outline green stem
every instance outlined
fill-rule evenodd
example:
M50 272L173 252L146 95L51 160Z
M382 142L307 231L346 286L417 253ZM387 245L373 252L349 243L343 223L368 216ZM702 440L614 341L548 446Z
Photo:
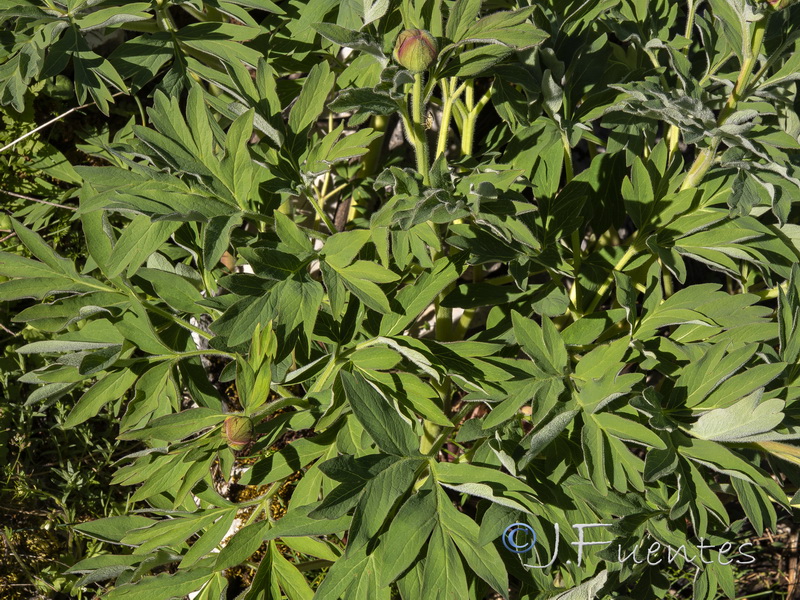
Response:
M453 331L453 340L463 340L477 312L477 308L467 308L462 314ZM482 265L473 265L473 283L477 283L483 280L484 276L484 271Z
M490 87L484 95L479 99L477 103L474 100L474 82L470 79L466 87L465 108L465 113L462 124L462 139L461 150L463 156L469 156L473 155L474 145L475 123L481 111L489 101L493 93L493 87ZM456 107L458 111L458 103Z
M415 142L417 163L417 170L422 176L424 185L429 185L429 164L428 149L425 131L423 127L423 96L422 73L415 73L412 93L412 122Z
M453 105L466 87L464 83L456 89L457 78L452 77L449 82L443 79L440 83L442 89L443 105L442 117L439 132L435 159L441 154L444 154L446 149L452 115Z
M672 277L669 271L665 270L663 274L663 281L664 295L666 299L672 296L674 292L673 285Z
M639 251L639 247L635 239L637 231L631 236L632 240L631 245L621 259L616 263L603 283L597 291L587 311L587 314L593 312L597 307L603 298L613 282L613 275L615 271L621 271Z
M570 300L572 307L573 317L577 320L580 313L580 306L581 302L580 293L580 286L578 282L582 259L581 245L582 239L581 232L575 230L571 236L571 240L573 259L573 285L570 291ZM564 151L565 178L567 185L574 177L574 170L571 149L566 133L562 131L562 143Z
M691 189L698 186L714 162L717 148L719 143L718 140L714 140L709 148L702 149L691 166L681 186L680 191Z
M374 131L382 134L369 144L367 154L363 157L362 166L362 171L364 175L369 176L375 173L379 164L380 154L383 143L383 139L386 133L388 124L388 117L384 115L374 115L371 119L371 127Z
M314 200L310 194L305 195L319 217L332 234L335 234L337 231L333 223L328 216L324 213L324 207L319 200Z
M754 23L752 42L750 48L745 54L740 73L735 85L729 97L718 118L718 126L722 126L735 111L738 103L745 94L750 82L753 70L762 47L768 18L765 17ZM697 156L681 186L681 191L696 187L702 180L714 161L717 148L720 140L716 139L712 143L711 147L703 149Z
M156 18L160 29L165 32L174 32L178 30L169 12L166 0L156 0Z
M229 352L218 350L198 350L194 351L180 352L179 353L160 355L154 355L147 357L147 361L157 361L178 360L201 356L221 356L233 359L237 358L237 355Z
M446 427L442 429L437 439L436 439L428 452L429 456L435 456L451 432L457 427L463 417L464 418L474 407L475 403L465 403L459 412L453 417L451 419L452 426Z
M745 93L750 83L751 76L762 47L765 34L766 32L767 16L754 23L753 37L750 51L746 53L738 79L732 92L726 104L719 117L718 124L722 125L735 110L738 103Z
M323 371L313 385L309 388L308 393L310 394L319 392L323 390L331 377L335 376L341 365L336 355L333 355Z
M212 335L196 327L174 315L164 310L145 301L140 301L143 306L147 309L159 315L172 321L179 326L195 333L208 340L212 339Z
M684 37L690 40L692 39L692 31L693 33L695 19L698 2L697 0L688 0L688 4L687 19ZM688 54L688 46L683 49L684 54Z
M455 282L447 286L438 294L434 300L435 316L435 338L439 341L451 341L453 332L452 313L452 308L442 306L441 303L445 296L453 289ZM434 252L433 258L434 262L446 256L448 252L445 240L447 236L447 224L437 226L433 225L439 240L440 246L440 250Z

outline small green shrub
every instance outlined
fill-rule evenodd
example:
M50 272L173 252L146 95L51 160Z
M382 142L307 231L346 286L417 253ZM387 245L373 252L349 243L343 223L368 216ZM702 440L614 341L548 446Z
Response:
M108 581L108 600L223 597L234 569L246 573L240 599L419 599L665 597L677 576L697 600L736 596L735 573L749 565L748 534L769 529L799 505L800 370L799 163L800 5L746 0L545 0L541 2L268 0L43 1L5 4L0 96L9 116L25 110L41 82L72 80L77 104L110 117L77 146L86 154L56 177L82 231L80 251L63 257L28 223L9 218L18 248L0 254L0 300L14 306L13 322L42 336L16 350L46 360L23 377L37 387L28 404L78 396L62 427L81 427L99 414L112 418L132 452L119 462L111 484L130 490L127 512L76 526L80 533L115 545L112 553L88 557L70 567L79 587ZM517 554L513 524L534 530L537 543Z

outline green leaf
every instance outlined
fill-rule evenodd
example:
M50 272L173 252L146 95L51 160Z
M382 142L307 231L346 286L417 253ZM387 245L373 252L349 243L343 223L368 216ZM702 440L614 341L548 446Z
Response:
M312 67L300 93L289 114L289 127L296 133L301 132L321 114L327 98L333 87L336 75L330 71L327 61L322 61Z
M437 481L452 488L482 497L524 512L531 512L526 506L536 510L537 503L532 500L535 496L534 490L518 479L498 470L467 463L436 463L435 474ZM486 496L480 495L487 487L492 493Z
M445 257L435 262L433 269L422 274L413 284L403 287L396 295L396 299L399 305L403 307L403 314L394 313L385 315L382 320L380 329L381 335L388 336L399 334L413 322L421 312L430 305L435 297L451 283L457 279L460 273L454 264Z
M15 233L33 255L47 265L54 271L72 277L77 278L78 276L72 261L60 256L46 243L42 237L33 231L25 227L15 219L10 219ZM6 255L6 260L20 260L10 255ZM15 276L12 272L11 276Z
M387 453L402 456L414 456L419 454L417 437L412 431L409 425L405 422L396 408L359 374L352 374L342 371L340 377L347 398L356 417L381 450Z
M647 168L639 157L635 157L630 178L625 178L622 185L622 194L625 201L625 207L639 230L648 225L655 209L656 200L650 174Z
M290 537L303 537L317 535L332 535L340 533L349 529L352 517L348 516L342 516L335 519L316 519L307 515L319 507L320 501L310 505L302 506L290 511L266 532L263 539L268 540Z
M109 600L152 600L156 598L166 599L185 596L198 589L214 575L214 571L208 567L199 567L192 570L181 571L173 575L164 573L156 576L145 577L137 582L125 584L115 588L108 593Z
M125 369L111 374L101 379L82 395L69 414L63 425L65 429L74 427L97 415L103 406L122 397L130 388L137 379L137 374L129 369Z
M223 538L227 535L236 518L236 509L231 509L224 514L199 537L192 545L179 564L179 569L183 569L191 567L207 555L222 542Z
M381 572L381 565L377 562L375 553L367 555L365 545L353 552L347 552L332 566L327 575L316 591L315 600L337 600L343 597L361 600L388 600L390 596L389 588L379 586L379 580Z
M245 526L236 533L228 542L218 555L214 566L215 570L221 570L241 564L256 551L264 540L264 536L270 525L269 521L265 520L255 522Z
M455 40L460 43L481 42L506 45L516 49L529 48L540 44L549 36L543 31L531 24L525 22L533 12L533 7L512 11L499 11L482 18L468 27L461 40Z
M434 597L451 598L468 598L466 574L455 545L443 527L437 524L432 531L427 550L422 579L422 590Z
M606 433L622 440L636 443L650 447L661 449L666 449L666 445L662 439L646 427L632 420L613 414L605 412L596 413L591 416Z
M200 313L203 309L196 303L203 300L202 295L189 281L177 274L165 270L146 268L140 268L137 272L138 276L142 277L151 283L157 295L173 308L180 311L191 313Z
M155 521L149 518L138 515L119 515L121 516L108 517L76 525L75 529L94 538L113 543L118 543L132 530L152 525Z
M281 588L283 589L290 600L310 600L314 595L314 593L303 575L294 564L288 561L277 549L273 541L270 545L271 563Z
M142 215L136 215L124 229L122 234L115 244L109 258L105 273L110 278L116 277L125 271L128 277L132 276L150 255L158 249L180 226L179 222L164 221L152 222L149 217Z
M344 232L336 233L327 239L321 251L324 256L326 261L333 267L337 269L342 269L351 263L364 245L370 238L370 232L367 230L354 230Z
M414 562L427 540L437 520L437 505L434 490L424 488L412 496L402 505L393 519L379 549L381 556L382 569L381 586L387 585L396 579Z
M460 41L468 30L476 20L480 12L482 0L456 0L453 4L448 17L445 31L446 35L451 41L456 42Z
M483 545L479 545L480 528L471 518L457 510L443 492L439 492L443 510L440 513L441 526L445 529L464 557L471 570L490 585L493 589L504 597L507 597L508 579L505 566L499 553L493 544L489 543Z
M514 327L514 333L518 342L539 368L548 373L555 375L562 375L568 363L568 356L565 345L555 327L548 318L543 317L541 327L533 320L525 318L516 311L512 311L512 320Z
M191 434L202 430L208 427L215 425L225 419L225 415L209 408L200 407L185 410L175 414L166 415L151 422L143 429L130 430L120 435L118 439L133 440L149 439L167 441L176 441L184 438Z

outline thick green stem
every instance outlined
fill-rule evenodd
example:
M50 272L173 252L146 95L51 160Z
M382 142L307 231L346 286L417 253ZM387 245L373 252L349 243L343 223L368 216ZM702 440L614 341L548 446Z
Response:
M456 89L457 78L451 77L449 81L445 79L441 81L442 97L443 102L441 122L439 132L435 158L446 151L452 113L454 103L465 88L464 83Z
M453 331L453 340L463 340L477 312L477 308L468 308L463 312ZM484 271L482 265L473 265L473 283L477 283L483 280L484 276Z
M160 29L165 32L174 32L178 30L170 14L165 0L157 0L156 5L156 19Z
M341 365L337 356L333 355L323 371L314 383L308 390L308 394L316 393L326 389L328 383L338 372Z
M570 300L573 316L576 320L579 317L581 308L580 286L578 282L582 259L582 254L581 247L582 239L581 232L575 230L571 236L571 240L573 259L573 283L570 293ZM565 180L567 184L574 178L574 171L571 147L566 133L562 131L562 141L564 152Z
M745 56L739 76L732 92L726 104L719 117L718 124L722 125L736 109L738 103L744 94L749 85L754 68L762 47L765 34L766 32L767 16L754 23L754 28L751 49Z
M684 37L690 40L692 39L692 31L693 33L695 19L698 2L697 0L688 0L687 20L686 25ZM683 54L688 54L688 45L683 50Z
M744 95L749 85L755 64L762 47L767 23L767 16L755 22L751 46L744 58L739 76L733 89L725 105L720 113L717 124L721 127L734 112L739 102ZM703 149L697 156L681 186L681 191L695 187L700 183L714 162L715 156L719 141L715 139L712 143L711 147Z
M423 112L423 96L422 73L415 73L412 94L412 123L414 142L416 152L417 164L417 170L422 176L424 185L429 185L429 162L427 141L423 124L424 115Z
M369 176L375 173L379 164L380 155L383 142L383 138L386 132L389 118L384 115L374 115L371 119L371 126L374 131L383 134L372 141L368 147L368 153L363 157L362 166L362 171L364 175Z

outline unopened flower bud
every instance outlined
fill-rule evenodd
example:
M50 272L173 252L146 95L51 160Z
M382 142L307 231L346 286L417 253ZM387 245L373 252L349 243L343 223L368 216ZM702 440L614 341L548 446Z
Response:
M222 435L229 447L233 450L241 450L253 441L254 437L254 429L252 420L248 417L232 416L225 419L223 426Z
M775 11L781 10L785 8L791 4L791 0L766 0L767 4Z
M395 61L402 66L412 72L417 73L425 71L434 63L438 56L438 46L435 38L427 31L419 29L409 29L400 33L397 39L393 55Z

